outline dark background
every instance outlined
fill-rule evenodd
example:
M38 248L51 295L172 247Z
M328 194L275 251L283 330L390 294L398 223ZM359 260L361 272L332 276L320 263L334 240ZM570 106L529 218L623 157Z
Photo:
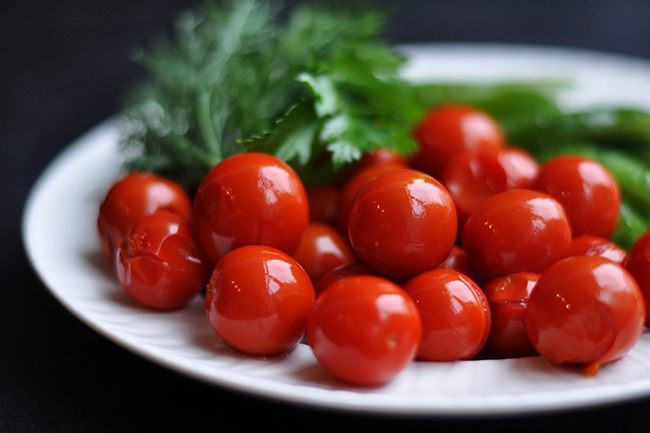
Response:
M0 432L49 432L246 431L279 427L283 430L326 431L350 427L367 431L465 431L538 432L583 430L617 432L647 432L650 421L650 398L606 407L532 417L451 419L410 419L364 416L298 407L243 395L200 383L145 361L90 330L58 304L35 276L24 254L20 234L20 221L26 195L41 171L70 141L119 110L122 92L144 72L127 59L128 50L135 45L147 45L154 35L170 30L172 17L195 2L184 0L106 1L68 1L4 0L0 12L0 221L1 232L0 289ZM395 7L387 37L394 43L434 41L485 41L569 46L616 52L650 59L650 2L638 0L559 1L471 0L417 1L376 2Z

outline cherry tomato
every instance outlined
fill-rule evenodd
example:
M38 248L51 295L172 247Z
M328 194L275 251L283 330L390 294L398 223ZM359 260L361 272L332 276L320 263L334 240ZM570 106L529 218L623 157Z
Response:
M316 298L313 311L307 322L307 332L308 340L316 358L323 367L335 376L345 381L367 385L384 383L392 379L412 361L416 354L421 335L421 321L414 301L397 285L383 278L372 276L353 276L341 280L333 284Z
M526 190L512 190L499 193L490 197L481 203L467 221L462 233L462 247L467 255L471 267L475 272L480 282L484 282L493 278L517 272L542 272L555 262L567 256L571 240L571 231L568 220L561 205L554 199L538 191Z
M358 259L347 239L342 236L337 230L327 225L318 223L310 223L307 228L303 237L293 257L303 268L307 273L314 284L327 272L340 266L358 261Z
M568 256L586 255L605 257L619 264L625 259L626 251L607 239L597 236L585 235L572 238L572 240Z
M500 125L485 112L470 106L452 103L439 106L430 111L414 130L414 138L418 145L418 149L410 160L411 166L434 176L438 175L440 171L451 159L456 154L468 151L486 150L490 149L495 150L504 146L506 141Z
M266 246L253 245L239 248L229 253L217 264L210 279L205 301L206 313L213 329L228 345L243 353L259 356L275 355L291 349L299 343L305 334L306 322L312 308L315 297L313 286L307 274L295 260L282 251Z
M639 287L643 295L645 307L648 313L648 317L646 321L646 326L650 326L650 231L647 231L636 241L624 258L622 264L625 269L633 276Z
M196 194L194 209L194 219L202 246L215 263L229 252L244 245L267 245L281 250L289 254L295 252L307 226L309 217L308 202L304 187L297 175L287 164L272 155L253 152L247 152L224 159L212 169L203 181Z
M623 267L605 258L592 256L575 256L559 261L542 274L530 296L525 321L527 332L532 343L540 354L555 365L574 364L581 366L588 375L596 374L600 365L619 359L627 353L638 340L642 332L645 318L645 310L640 290L633 278Z
M492 320L490 333L482 352L484 356L491 358L516 358L536 355L537 351L531 343L526 330L524 319L529 297L541 274L522 272L507 275L492 280L482 287L483 292L487 298L490 308Z
M480 203L488 197L506 190L527 188L533 183L538 171L538 165L534 158L524 150L513 147L504 147L497 149L487 149L461 152L452 157L440 173L439 179L447 189L455 203L459 221L459 232L461 232L465 222L469 216Z
M569 219L574 236L588 234L607 238L612 234L617 224L620 202L620 194L618 186L615 180L601 164L583 157L567 155L557 157L548 161L541 167L533 188L548 194L562 204Z
M441 171L439 178L448 191L454 202L457 211L459 232L461 232L466 220L479 204L487 198L506 189L507 176L505 171L499 163L497 151L467 151L455 155Z
M361 159L354 167L354 171L358 173L365 169L370 167L387 165L400 166L405 168L409 165L404 158L397 153L387 149L377 149L368 153L364 153Z
M133 172L125 176L113 185L100 206L97 227L101 248L105 256L112 262L118 243L124 239L131 228L141 219L158 211L167 211L176 213L187 218L191 218L192 206L190 198L180 185L167 179L150 174L139 172Z
M438 267L439 268L448 269L456 271L461 273L468 277L472 280L475 281L474 271L471 268L468 261L466 253L458 246L454 245L449 255Z
M362 260L383 275L393 278L409 278L426 271L434 269L447 258L455 242L457 226L456 210L450 196L442 185L432 177L418 171L407 169L399 169L382 172L366 182L357 193L351 210L349 224L349 235L352 246Z
M533 156L526 151L518 147L508 146L498 151L498 159L499 163L504 169L506 176L506 181L505 190L530 188L537 176L539 171L539 165Z
M349 215L352 207L352 203L358 191L364 183L374 176L384 171L395 169L402 169L408 167L405 165L392 165L381 165L371 166L355 173L346 181L343 187L340 199L339 208L339 214L337 220L337 225L343 233L347 233L348 227Z
M309 218L311 222L317 222L332 225L337 225L338 210L341 194L341 189L333 185L323 184L308 186L306 192L308 200L309 210Z
M446 269L436 269L417 276L409 281L404 288L415 301L422 320L422 337L417 358L428 361L453 361L473 358L484 345L490 331L491 317L487 301L477 284L461 273Z
M377 272L362 262L357 261L349 264L340 266L326 273L316 282L315 286L316 295L319 295L331 285L340 280L352 276L359 276L363 275L380 276Z
M182 307L195 297L206 285L213 267L212 263L200 248L190 221L184 217L170 212L161 211L145 217L135 224L124 240L119 242L116 264L118 279L129 295L141 304L154 309L165 310Z

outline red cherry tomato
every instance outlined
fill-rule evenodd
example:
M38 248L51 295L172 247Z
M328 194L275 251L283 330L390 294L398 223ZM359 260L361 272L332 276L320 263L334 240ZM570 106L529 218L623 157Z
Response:
M297 249L308 223L308 203L304 187L297 175L286 163L271 155L253 152L248 152L229 157L217 164L204 179L196 194L194 209L194 219L202 246L215 263L229 252L244 245L267 245L291 254Z
M575 256L559 261L542 274L530 296L525 319L526 328L531 341L539 353L554 365L575 364L583 367L586 374L595 375L600 365L619 359L627 353L638 340L642 332L645 318L645 310L640 290L633 278L623 267L605 258L592 256Z
M409 281L404 288L415 301L422 320L422 337L417 358L428 361L453 361L473 358L484 345L490 330L491 319L487 301L480 289L474 282L461 273L446 269L436 269L417 276Z
M192 207L191 200L181 186L167 179L147 173L134 172L127 175L115 183L111 188L100 206L97 227L101 248L106 257L113 261L118 243L124 239L131 228L141 219L158 211L167 211L176 213L186 218L191 218Z
M145 217L134 226L123 241L119 243L116 266L119 281L130 296L143 305L155 309L166 310L182 307L195 297L205 286L209 278L213 265L198 245L191 222L182 216L173 213L161 211Z
M455 242L457 226L456 211L450 196L442 185L432 177L418 171L407 169L397 169L383 172L366 182L356 195L350 215L349 226L349 235L352 246L362 260L383 275L393 278L409 278L426 271L434 269L447 258Z
M533 188L551 196L561 203L564 208L571 225L574 236L588 234L607 238L612 234L616 226L618 218L620 201L620 194L618 186L615 180L601 164L583 157L566 155L554 158L543 164L535 182Z
M371 178L380 173L388 170L408 168L406 165L392 165L381 165L371 166L360 171L354 172L350 178L345 183L342 190L339 206L339 214L337 220L337 225L343 233L347 233L348 227L349 215L352 207L352 203L356 194L363 184Z
M335 376L345 381L367 385L384 383L392 379L412 361L416 353L421 334L421 322L415 303L399 286L383 278L371 276L356 276L343 279L335 283L317 297L312 314L308 319L307 328L308 340L316 358L323 367Z
M491 312L492 324L489 336L481 354L489 358L516 358L536 355L537 351L531 343L526 330L524 319L529 297L541 274L523 272L511 274L492 280L482 287L483 292L488 300Z
M642 293L646 310L648 314L645 325L650 327L650 231L647 231L635 242L633 246L623 259L622 265L634 278L638 285Z
M282 251L266 246L253 245L239 248L226 255L216 266L210 279L205 301L206 313L213 329L226 343L235 349L244 353L259 356L279 354L291 349L300 342L304 335L307 318L312 308L315 297L313 286L308 276L295 260Z
M327 225L318 223L310 223L307 228L303 237L293 257L303 267L314 284L326 273L331 270L340 266L358 261L358 259L347 239L342 236L337 230Z
M402 156L395 152L385 149L377 149L371 152L364 153L361 159L354 167L354 171L358 173L367 168L376 166L391 165L401 166L405 168L409 165Z
M503 168L506 174L506 181L505 190L530 188L537 176L539 171L539 165L533 156L526 151L520 148L512 146L508 146L498 151L498 157L499 163Z
M332 225L337 225L339 201L340 202L341 191L337 186L322 184L320 185L313 185L306 188L306 192L308 200L309 210L309 218L311 222L317 222Z
M497 277L517 272L542 272L555 262L567 256L571 240L571 231L568 220L561 205L552 198L538 191L526 190L512 190L500 193L490 197L481 203L467 221L462 233L462 247L467 255L469 263L481 282Z
M499 163L497 151L466 151L451 158L446 166L442 169L439 178L448 191L454 202L457 211L459 232L461 232L466 220L479 204L487 198L497 193L505 190L507 180L505 171Z
M410 160L410 164L415 168L437 177L440 171L451 159L455 155L465 151L490 150L496 150L504 146L506 141L500 125L486 113L473 107L459 104L446 104L437 107L430 111L414 130L414 138L418 145L418 149Z
M364 263L359 261L338 267L324 274L317 282L314 287L315 287L316 295L320 295L323 291L336 282L342 279L353 276L369 275L374 276L379 276L378 273Z
M586 235L574 237L571 242L570 250L568 255L570 256L585 255L598 256L606 258L620 264L625 257L626 251L607 239L602 238L598 236Z
M461 273L465 275L471 279L471 280L476 281L475 278L474 273L469 264L466 253L459 247L455 245L452 249L448 257L440 264L438 268L448 269L456 271Z

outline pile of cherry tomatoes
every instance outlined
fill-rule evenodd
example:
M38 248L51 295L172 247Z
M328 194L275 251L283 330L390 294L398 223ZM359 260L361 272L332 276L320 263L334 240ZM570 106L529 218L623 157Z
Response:
M174 182L146 173L129 173L111 188L99 209L98 232L103 252L115 266L117 277L126 291L141 304L160 310L180 308L204 292L207 318L218 336L234 349L250 355L267 356L286 352L305 339L324 368L345 381L373 385L391 380L413 360L436 361L521 357L540 354L555 365L577 365L588 374L596 374L600 365L622 358L638 340L644 327L650 299L650 232L640 238L628 253L608 240L617 223L621 195L614 179L599 163L577 156L560 156L540 165L529 153L507 143L499 125L487 114L467 105L449 104L432 109L413 132L419 148L408 160L382 149L368 154L336 184L305 187L292 168L272 155L250 152L229 157L215 166L192 197Z

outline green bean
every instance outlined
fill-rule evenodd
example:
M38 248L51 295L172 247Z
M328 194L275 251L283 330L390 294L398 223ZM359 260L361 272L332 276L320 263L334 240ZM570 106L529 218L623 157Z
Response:
M585 141L637 150L647 150L650 146L650 113L644 111L631 109L609 109L599 108L567 114L560 113L555 116L548 116L535 123L524 123L511 126L508 132L510 140L529 147L542 145L549 142L576 141Z
M610 238L610 240L628 251L642 234L643 235L650 225L650 222L645 218L632 206L623 199L620 209L619 217L616 229Z

